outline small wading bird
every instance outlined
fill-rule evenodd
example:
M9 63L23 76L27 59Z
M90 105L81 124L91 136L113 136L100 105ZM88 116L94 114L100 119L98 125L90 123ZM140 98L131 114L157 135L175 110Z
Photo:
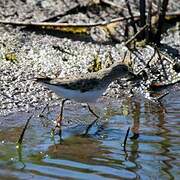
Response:
M53 79L46 77L42 77L36 78L36 81L41 83L47 87L58 95L64 98L62 101L60 114L56 120L56 124L54 129L53 130L53 134L56 128L58 128L61 130L61 124L63 116L63 110L65 101L69 100L73 100L77 102L83 103L87 103L89 111L97 118L100 117L94 113L90 107L88 103L92 103L96 101L105 91L110 83L115 80L122 77L127 76L131 76L132 74L129 70L128 66L117 62L108 68L100 70L100 71L87 74L84 76L79 78L65 79Z

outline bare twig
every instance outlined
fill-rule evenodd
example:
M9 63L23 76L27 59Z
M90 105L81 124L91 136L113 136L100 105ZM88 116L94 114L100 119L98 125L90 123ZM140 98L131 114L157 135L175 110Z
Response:
M89 7L90 9L91 5L93 8L94 4L95 3L90 3L90 4L85 6L81 5L77 0L76 1L77 4L66 11L65 12L61 12L57 14L47 18L42 21L42 22L46 22L55 21L62 17L66 15L75 14L80 12L85 13ZM63 2L68 8L68 5L65 0L63 0Z
M162 31L162 28L163 26L166 13L169 0L163 0L162 5L162 6L159 11L159 18L157 28L156 38L155 39L157 44L159 45L160 43Z
M156 49L155 48L153 54L148 62L147 61L146 67L149 68L150 68L150 63L154 57L156 53Z
M167 92L161 95L161 96L157 98L157 101L161 101L163 98L169 94L169 92Z
M130 43L140 34L148 27L147 23L145 26L141 28L138 32L127 41L125 43L126 46Z
M33 116L33 113L27 120L25 125L19 138L17 142L17 147L18 149L20 145L21 146L24 136L25 132L30 121Z
M162 66L163 74L164 72L165 79L168 79L168 76L165 69L161 56L160 52L157 46L155 46L159 59Z
M129 135L130 127L128 127L124 140L123 145L124 150L126 153L126 146L128 135Z
M75 23L63 23L47 22L21 22L17 21L17 22L8 21L0 20L0 23L5 24L19 26L39 26L43 28L51 29L55 29L59 30L60 28L69 27L77 27L86 28L98 26L104 26L112 23L116 23L117 22L131 19L131 16L127 16L129 17L121 17L113 19L109 21L105 21L94 23L84 24L86 23L81 24ZM136 19L139 19L139 15L133 17Z
M141 27L145 26L146 24L146 0L140 0L140 17ZM145 37L146 31L143 31L140 37L142 39L146 38Z
M162 56L169 62L172 64L174 64L173 60L170 59L167 55L160 51L159 51L161 55Z
M151 25L152 11L152 0L148 0L148 6L149 4L148 11L147 21L148 27L147 36L146 38L149 42L151 38L152 39L154 39L150 36L152 36L152 29Z
M165 19L167 20L168 19L175 18L179 18L180 16L180 11L175 11L177 12L167 12L165 15Z
M160 54L162 55L160 56L163 56L166 60L172 64L174 64L174 61L171 59L165 54L158 49ZM149 48L157 50L157 47L155 46L151 47L153 46L148 45Z
M124 63L125 59L127 55L127 51L125 51L122 62Z
M12 21L0 20L0 23L9 25L20 26L38 27L40 27L46 29L60 30L64 28L72 28L74 27L85 28L86 31L89 28L99 26L104 26L109 25L109 24L123 21L127 20L132 19L131 15L126 17L120 17L113 19L109 21L105 21L94 23L85 24L75 23L66 23L48 22L28 22ZM166 14L166 18L172 17L174 16L176 18L180 16L180 12L175 12L173 13L168 13ZM140 17L140 15L136 15L132 18L135 20L138 20ZM155 13L151 15L154 16L155 16Z
M125 0L127 8L128 8L129 14L131 18L133 29L134 29L134 33L137 33L137 30L135 22L134 17L132 13L130 5L128 0Z
M59 20L57 19L60 18L64 16L69 14L73 14L79 10L80 6L78 3L77 5L76 5L70 9L64 12L61 12L52 16L49 17L41 21L42 22L47 22Z
M139 0L140 4L139 6L140 8L140 17L141 27L143 27L146 23L146 10L145 12L146 8L146 1L144 0Z
M127 11L127 8L113 2L108 0L100 0L101 2L110 6L114 8L122 9Z

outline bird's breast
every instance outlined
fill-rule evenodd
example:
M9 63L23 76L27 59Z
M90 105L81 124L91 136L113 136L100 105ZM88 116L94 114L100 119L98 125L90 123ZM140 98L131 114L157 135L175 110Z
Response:
M82 92L79 90L74 90L65 88L60 86L48 85L47 85L50 90L51 90L59 96L72 100L74 100L78 102L87 103L91 103L96 101L103 93L106 89L92 89L89 91Z

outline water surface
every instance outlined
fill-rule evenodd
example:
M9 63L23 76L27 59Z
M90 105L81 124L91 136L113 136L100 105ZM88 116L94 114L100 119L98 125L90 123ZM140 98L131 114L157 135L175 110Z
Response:
M93 121L93 117L80 105L77 109L71 108L69 104L65 109L65 114L66 122L63 127L62 136L61 140L58 135L53 138L50 135L50 130L53 125L51 120L55 118L55 112L51 111L48 115L48 119L42 118L38 118L35 114L31 121L24 138L22 151L16 151L16 142L26 120L32 113L20 113L12 114L6 117L1 117L0 144L0 179L65 179L158 179L180 179L180 170L179 172L180 163L180 90L176 92L165 97L161 106L144 100L137 100L125 99L121 105L114 101L112 103L98 104L98 112L102 115L101 120L96 122L90 130L87 136L83 136L87 126L79 122L87 121L85 122ZM131 130L127 141L126 150L125 152L122 145L127 130L129 126L135 132L140 134L139 138L133 140L129 138L134 135Z

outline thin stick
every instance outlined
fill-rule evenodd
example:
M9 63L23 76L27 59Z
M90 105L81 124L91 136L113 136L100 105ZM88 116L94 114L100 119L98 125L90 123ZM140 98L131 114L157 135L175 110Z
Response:
M130 43L141 33L148 27L147 23L145 26L141 28L138 32L127 41L125 43L126 46Z
M162 69L166 80L168 80L168 76L165 69L164 64L163 64L160 52L157 46L155 46L159 59L162 66Z
M56 28L59 29L57 28L68 27L77 27L86 28L98 26L103 26L113 23L117 22L131 19L131 16L127 16L129 17L123 17L115 18L109 21L105 21L94 23L84 24L86 23L80 24L82 23L65 23L49 22L24 22L16 21L18 22L8 21L0 20L0 23L5 24L20 26L42 26L43 28L47 28L46 27L50 29L52 26L55 30ZM138 15L133 17L136 19L139 19L140 16Z
M150 68L150 63L153 59L156 53L156 49L155 48L153 54L150 59L150 61L149 59L146 65L147 68Z
M172 60L168 57L167 56L167 55L163 53L163 52L159 50L159 52L161 55L162 56L169 62L172 64L174 64L174 61ZM154 48L156 51L157 47L154 45L153 47L149 45L147 46L152 49Z
M147 19L148 29L146 37L147 36L146 38L148 42L152 40L150 40L152 33L152 27L151 23L152 13L152 0L148 0L148 6L149 4L148 11Z
M145 13L146 9L146 1L144 0L139 0L140 5L139 3L140 11L139 9L140 13L140 19L141 27L144 27L146 24L146 11ZM144 39L145 35L145 33L144 31L140 37L142 39Z
M140 17L141 27L143 27L146 23L146 12L145 14L146 6L146 1L144 0L140 0L139 3L140 3L139 8L140 6Z
M162 29L164 22L167 9L167 8L169 1L170 0L163 0L162 5L162 6L159 11L159 17L157 29L156 38L156 42L159 46L160 43L162 31Z
M161 95L161 96L157 98L157 101L159 101L163 99L163 98L169 94L169 92L167 92Z
M19 26L31 26L29 27L35 26L39 27L39 26L44 28L53 29L57 30L64 27L75 27L88 28L98 26L104 26L108 25L112 23L128 20L132 18L131 16L126 16L128 17L121 17L115 18L109 21L105 21L94 23L85 24L84 22L83 24L77 23L79 24L73 23L66 23L48 22L31 22L11 21L0 20L0 23L5 24ZM173 13L167 13L165 17L167 18L170 17L175 16L176 18L180 16L180 12L175 12ZM140 17L139 13L138 15L133 16L134 20L138 20ZM156 12L151 15L153 16L157 15L156 14Z
M17 146L15 147L19 148L19 147L22 143L24 135L30 121L33 116L33 113L27 120L25 125L19 138L17 142Z
M137 33L137 30L136 25L134 19L134 17L132 13L130 5L128 0L125 0L127 8L129 12L130 17L131 17L133 29L134 29L134 33Z
M127 8L124 7L111 1L107 0L100 0L101 2L107 5L112 7L113 8L117 8L121 10L122 9L127 11Z
M125 153L126 151L126 146L128 135L129 135L130 127L128 127L124 140L123 146Z
M160 53L166 60L172 64L174 64L173 60L170 59L167 55L160 51L159 50Z
M122 62L124 63L125 59L127 55L127 51L125 51Z
M58 20L58 18L60 18L66 15L73 14L75 14L75 12L81 12L85 7L84 6L82 7L81 8L80 4L78 4L76 5L70 9L64 12L61 12L55 15L49 17L41 21L42 22L46 22L50 21L48 22ZM65 2L63 3L67 6L65 3Z

